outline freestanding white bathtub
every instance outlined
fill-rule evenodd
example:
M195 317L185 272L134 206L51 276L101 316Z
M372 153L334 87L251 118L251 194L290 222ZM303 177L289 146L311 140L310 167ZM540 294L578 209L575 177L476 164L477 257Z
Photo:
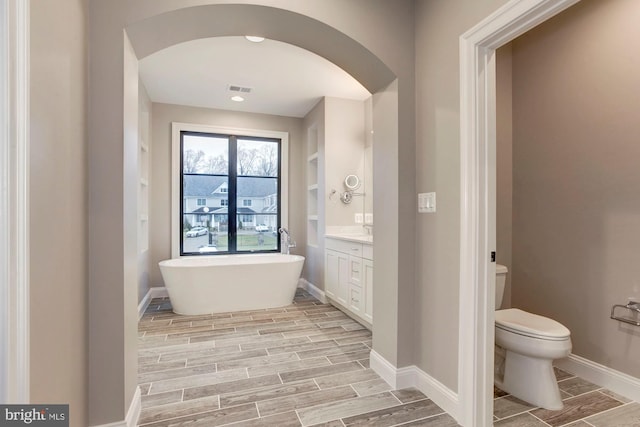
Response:
M159 261L159 265L175 314L192 315L271 308L292 304L305 258L297 255L267 254L200 256Z

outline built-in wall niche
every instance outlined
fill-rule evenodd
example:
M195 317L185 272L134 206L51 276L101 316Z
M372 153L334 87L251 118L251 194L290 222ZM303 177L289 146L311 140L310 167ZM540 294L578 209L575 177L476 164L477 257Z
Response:
M139 163L139 194L138 192L139 225L138 236L139 240L138 245L140 253L146 252L149 247L149 164L150 160L149 145L149 112L143 112L140 114L139 135L139 151L138 155Z
M317 126L312 126L308 128L307 143L307 246L314 247L318 247L318 218L318 198L319 190L318 185L319 181L318 174L319 170L318 166L319 158L318 130Z

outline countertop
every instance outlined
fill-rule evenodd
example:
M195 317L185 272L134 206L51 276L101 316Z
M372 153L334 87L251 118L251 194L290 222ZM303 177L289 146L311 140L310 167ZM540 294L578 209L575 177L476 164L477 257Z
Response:
M325 234L325 238L328 238L341 240L361 243L371 245L373 242L373 236L364 234Z

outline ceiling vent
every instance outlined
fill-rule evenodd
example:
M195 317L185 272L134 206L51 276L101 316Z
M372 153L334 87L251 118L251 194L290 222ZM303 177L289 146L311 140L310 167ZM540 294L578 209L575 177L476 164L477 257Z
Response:
M245 87L237 85L231 85L231 83L228 87L228 90L232 92L243 93L250 93L252 90L253 89L249 87Z

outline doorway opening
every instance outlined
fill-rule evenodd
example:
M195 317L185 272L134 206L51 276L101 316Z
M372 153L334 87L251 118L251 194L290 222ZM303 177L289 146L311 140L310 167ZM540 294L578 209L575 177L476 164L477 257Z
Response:
M493 365L495 292L496 204L495 184L496 180L496 50L541 23L556 15L580 0L551 1L547 0L512 0L460 37L461 113L460 131L461 137L461 217L459 350L458 389L460 408L459 422L463 425L489 426L493 424Z

